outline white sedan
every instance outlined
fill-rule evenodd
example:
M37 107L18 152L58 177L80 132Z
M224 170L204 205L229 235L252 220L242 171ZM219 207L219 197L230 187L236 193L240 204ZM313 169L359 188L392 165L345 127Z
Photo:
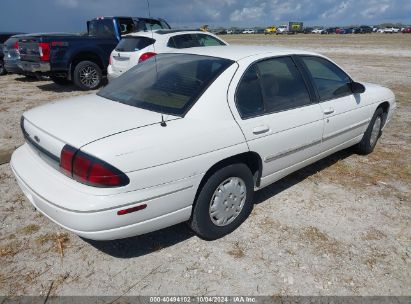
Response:
M171 52L176 49L182 49L194 47L217 46L223 46L228 45L228 43L208 32L188 30L170 30L164 29L151 32L138 32L130 34L124 36L116 47L112 52L109 59L109 65L107 71L108 81L116 78L139 63L152 57L159 53Z
M103 240L123 238L145 233L186 221L200 237L210 240L221 237L233 231L248 217L253 207L253 193L297 170L342 149L353 146L363 155L372 152L383 129L391 118L396 106L394 94L388 89L374 84L356 82L338 66L324 56L306 51L254 46L226 46L228 47L191 48L188 53L179 52L159 55L138 65L111 83L96 94L71 98L41 106L25 112L20 123L27 142L12 154L11 166L19 185L34 207L57 224L85 238Z

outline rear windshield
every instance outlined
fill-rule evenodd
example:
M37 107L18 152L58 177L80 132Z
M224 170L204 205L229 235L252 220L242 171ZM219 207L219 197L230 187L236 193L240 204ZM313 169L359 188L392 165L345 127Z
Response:
M140 50L147 47L147 46L152 45L155 41L154 39L146 37L125 37L120 40L120 41L118 45L116 46L115 50L119 52L131 52Z
M149 19L139 19L137 22L137 31L157 30L162 29L170 29L170 26L165 22L161 20Z
M128 105L171 115L184 116L186 113L211 83L225 70L234 62L230 60L206 56L186 54L160 54L139 64L115 80L98 92L99 96Z

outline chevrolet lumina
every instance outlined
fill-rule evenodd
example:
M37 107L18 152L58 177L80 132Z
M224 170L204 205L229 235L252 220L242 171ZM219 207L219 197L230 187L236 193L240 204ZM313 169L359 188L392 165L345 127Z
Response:
M100 240L118 239L145 233L186 221L200 237L210 240L221 237L235 230L249 215L253 207L253 192L271 184L292 172L342 149L353 146L362 154L371 153L396 106L394 94L388 89L374 84L357 82L333 62L321 55L305 51L255 46L228 46L222 47L193 48L155 56L137 65L95 94L58 101L27 111L20 120L26 143L12 154L11 166L19 185L34 207L57 224L85 238Z

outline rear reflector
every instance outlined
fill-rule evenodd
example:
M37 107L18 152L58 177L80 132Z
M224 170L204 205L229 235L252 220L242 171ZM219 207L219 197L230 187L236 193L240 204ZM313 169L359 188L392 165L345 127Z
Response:
M140 56L139 61L140 62L144 61L148 59L157 55L156 53L152 52L148 52L144 53Z
M148 206L145 204L137 206L131 208L120 210L117 212L117 215L123 215L127 214L141 210L145 209Z
M65 174L84 184L96 187L118 187L127 185L129 182L129 178L124 173L107 163L72 147L66 144L61 151L60 164L61 171Z

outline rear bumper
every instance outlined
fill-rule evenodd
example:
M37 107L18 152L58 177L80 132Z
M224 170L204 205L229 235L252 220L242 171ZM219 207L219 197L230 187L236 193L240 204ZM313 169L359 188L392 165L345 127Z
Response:
M46 164L41 163L26 144L19 148L13 153L10 165L18 183L24 194L35 208L58 225L82 237L95 240L110 240L124 238L142 234L157 230L188 220L191 216L192 202L181 206L181 201L187 201L187 195L191 189L181 189L158 196L151 196L144 193L146 199L139 197L143 191L133 191L133 193L123 193L115 195L94 195L80 191L56 178L56 174L51 174L53 169ZM83 203L88 208L80 210L72 210L61 204L62 199ZM119 210L130 208L146 203L146 208L137 212L123 215L116 215ZM113 207L98 209L103 200L112 202ZM136 198L130 202L125 200L119 207L119 198L128 197L131 195Z
M48 62L33 62L25 61L22 61L18 62L18 67L24 71L32 73L39 73L37 72L43 73L47 73L51 71L50 63Z
M4 66L7 71L7 72L15 74L22 74L24 71L18 67L18 60L9 60L5 59L4 62Z
M116 72L114 71L111 65L109 65L107 69L107 78L109 82L114 79L122 75L120 74L122 73Z

